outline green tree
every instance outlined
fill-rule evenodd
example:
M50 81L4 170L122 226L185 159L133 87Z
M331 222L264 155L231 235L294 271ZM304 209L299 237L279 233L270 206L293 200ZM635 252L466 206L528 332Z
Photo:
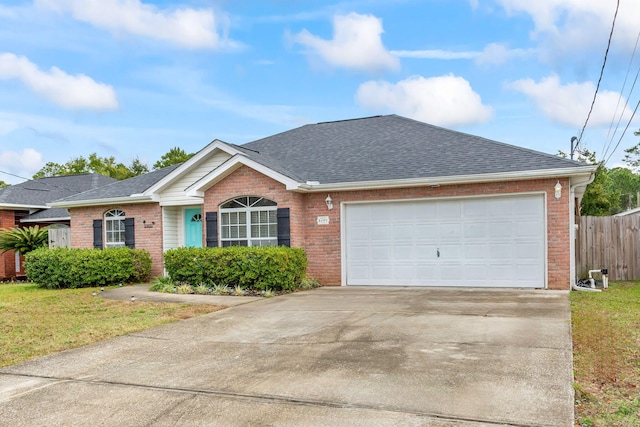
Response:
M53 162L47 162L44 167L33 176L34 179L46 177L72 175L88 173L97 173L117 179L122 180L149 172L148 167L137 158L132 161L131 165L127 165L116 161L115 157L101 157L96 153L92 153L86 158L82 156L73 158L65 163L61 164Z
M161 156L160 160L154 163L153 168L155 170L161 169L175 164L181 163L187 160L192 157L195 153L187 154L185 151L178 147L172 147L168 152Z
M11 185L1 180L0 181L0 188L3 188L8 186Z
M41 228L37 225L34 226L25 228L0 229L0 251L5 252L11 250L18 252L23 255L36 249L48 245L48 232L47 228Z
M600 163L595 173L595 178L587 187L583 196L579 213L583 216L606 216L616 211L619 205L619 194L615 193L610 190L611 186L609 182L609 178L608 171L604 165Z
M625 154L623 161L631 168L637 173L640 169L640 142L634 146L630 148L624 150ZM640 136L640 130L634 132L634 136Z
M640 175L625 167L617 167L608 170L608 178L605 185L607 191L612 196L617 196L618 205L612 213L614 214L626 210L638 207L638 192L640 192Z

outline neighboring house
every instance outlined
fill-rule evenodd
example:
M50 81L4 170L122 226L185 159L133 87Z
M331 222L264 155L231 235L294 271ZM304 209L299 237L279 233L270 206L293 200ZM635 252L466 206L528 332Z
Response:
M639 208L635 208L631 209L618 213L612 216L620 217L618 216L626 216L640 214L640 206Z
M76 247L99 248L126 245L150 250L154 264L152 274L163 274L163 251L183 246L282 245L305 248L309 259L308 274L326 285L366 285L516 287L568 289L574 273L574 210L596 167L434 126L394 115L389 115L308 125L239 146L214 140L185 163L69 197L51 205L71 210L72 245Z
M16 227L24 227L34 225L47 226L51 225L70 226L70 213L65 208L52 208L46 204L56 200L109 184L117 180L98 174L84 174L78 175L42 178L0 188L0 228L8 229ZM11 252L0 253L0 279L15 277L19 275L24 275L19 254Z

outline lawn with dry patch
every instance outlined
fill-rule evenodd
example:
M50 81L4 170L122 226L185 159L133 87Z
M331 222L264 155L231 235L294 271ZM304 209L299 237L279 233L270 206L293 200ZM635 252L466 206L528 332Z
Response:
M599 426L616 427L640 427L640 282L616 282L602 293L572 292L571 297L575 387L576 396L575 403L576 425L583 427Z
M225 307L210 305L200 305L122 301L108 300L92 295L93 292L99 293L100 289L92 288L51 290L39 288L34 284L0 284L0 367L16 364L29 359L89 344L176 321L219 310Z

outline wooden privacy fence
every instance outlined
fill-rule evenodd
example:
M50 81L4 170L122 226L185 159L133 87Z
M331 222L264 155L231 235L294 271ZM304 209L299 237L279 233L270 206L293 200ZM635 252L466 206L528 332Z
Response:
M578 225L578 229L576 233L576 267L578 276L582 278L587 277L589 270L598 270L604 268L608 268L610 280L633 280L640 279L640 253L639 249L640 237L639 231L640 227L640 215L635 215L617 217L613 216L605 217L597 217L587 216L576 218Z
M55 248L59 247L68 248L70 247L70 228L49 228L48 231L49 248Z

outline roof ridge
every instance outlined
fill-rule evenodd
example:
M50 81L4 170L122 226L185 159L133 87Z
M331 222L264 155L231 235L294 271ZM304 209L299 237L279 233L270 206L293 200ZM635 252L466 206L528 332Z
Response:
M334 123L345 122L361 120L365 120L375 118L386 117L383 115L373 115L375 116L370 116L357 118L345 119L330 121L319 122L315 123L318 125L323 124L329 124Z

